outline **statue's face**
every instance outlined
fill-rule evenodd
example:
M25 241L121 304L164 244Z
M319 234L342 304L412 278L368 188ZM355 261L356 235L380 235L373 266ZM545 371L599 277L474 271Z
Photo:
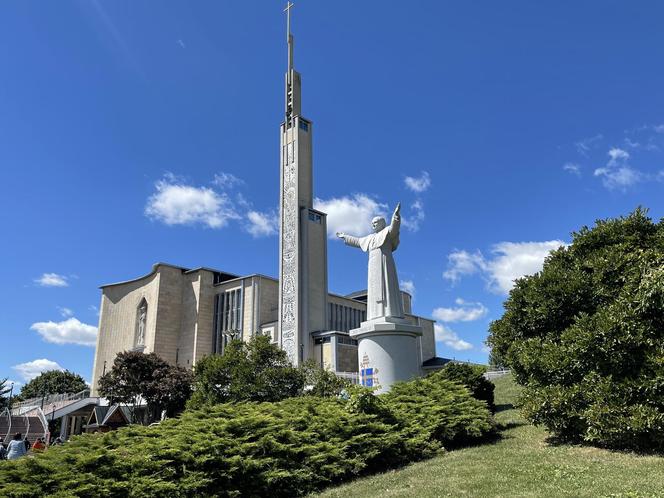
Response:
M381 217L374 217L372 221L372 227L375 233L376 233L382 230L386 225L386 221Z

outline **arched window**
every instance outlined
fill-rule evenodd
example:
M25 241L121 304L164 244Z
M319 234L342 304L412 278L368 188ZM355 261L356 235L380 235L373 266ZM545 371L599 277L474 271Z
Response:
M137 309L136 316L135 336L134 341L134 346L136 347L145 345L145 340L146 332L148 304L144 297L139 304Z

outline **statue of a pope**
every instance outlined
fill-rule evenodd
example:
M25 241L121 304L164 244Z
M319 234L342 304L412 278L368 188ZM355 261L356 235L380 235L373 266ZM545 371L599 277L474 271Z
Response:
M396 268L392 253L398 248L399 242L400 220L400 202L396 207L391 219L391 223L388 227L384 218L380 217L373 218L372 225L374 233L361 237L357 237L338 232L337 236L345 241L346 245L357 247L369 253L367 297L367 320L383 317L397 317L401 319L404 315L401 294L399 290Z

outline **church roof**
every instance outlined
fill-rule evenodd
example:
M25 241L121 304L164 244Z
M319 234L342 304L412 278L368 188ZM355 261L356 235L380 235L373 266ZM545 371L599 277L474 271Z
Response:
M157 272L158 268L163 266L177 269L181 271L185 274L193 273L201 270L208 271L220 276L220 281L223 281L238 278L240 277L237 275L207 267L198 267L192 269L180 266L162 262L158 262L153 265L152 269L149 273L133 279L107 284L100 286L101 289L108 287L126 284L139 281L153 275ZM214 281L217 281L216 277Z

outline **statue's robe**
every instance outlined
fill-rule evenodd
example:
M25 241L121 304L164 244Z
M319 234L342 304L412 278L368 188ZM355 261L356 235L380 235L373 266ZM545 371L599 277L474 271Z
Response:
M395 263L392 253L398 248L399 240L400 220L393 217L391 224L380 231L363 237L345 236L344 240L347 245L359 248L369 253L367 294L367 320L383 317L395 317L402 318L404 314L401 294L399 288Z

